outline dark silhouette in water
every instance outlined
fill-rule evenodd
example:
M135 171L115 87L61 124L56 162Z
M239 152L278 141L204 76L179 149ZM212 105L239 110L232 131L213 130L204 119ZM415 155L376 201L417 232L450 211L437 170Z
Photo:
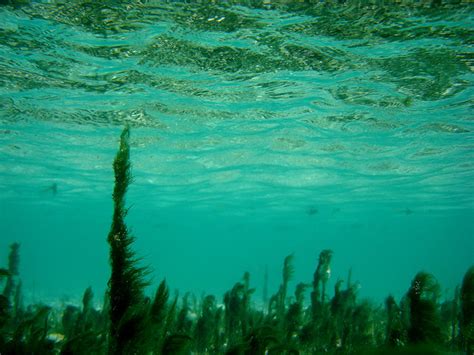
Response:
M51 192L51 193L54 197L58 192L58 184L56 183L52 183L51 185L41 191L46 192Z
M306 213L310 216L312 216L318 214L319 210L318 209L316 206L309 206L307 209Z
M108 290L101 310L93 308L93 293L91 287L85 290L81 307L74 305L61 306L55 309L43 304L33 304L25 308L21 300L21 284L19 276L19 243L11 244L8 268L0 268L0 282L8 281L0 298L0 354L7 354L262 354L316 354L320 353L387 354L441 354L450 351L471 354L474 348L474 266L467 271L460 289L453 297L440 304L440 287L433 275L423 272L417 273L406 294L398 303L393 296L387 297L384 308L357 299L357 285L352 283L350 272L344 288L342 279L336 282L332 298L327 290L333 252L329 250L321 251L314 274L309 306L305 305L305 290L312 285L305 283L297 283L293 297L288 296L291 281L294 275L293 254L284 259L281 286L268 302L268 309L256 306L252 299L255 290L250 284L251 275L247 272L224 296L221 306L214 295L203 295L200 300L189 294L170 298L167 283L163 280L152 297L147 297L144 293L146 269L137 266L138 261L131 249L133 241L124 220L126 214L125 195L131 179L130 164L129 128L127 126L121 134L120 146L114 161L115 184L113 193L114 213L109 235L111 274Z

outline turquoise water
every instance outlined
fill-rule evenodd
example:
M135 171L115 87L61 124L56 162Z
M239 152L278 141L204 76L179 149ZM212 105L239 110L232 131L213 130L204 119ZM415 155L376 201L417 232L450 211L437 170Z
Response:
M130 209L127 222L136 238L134 248L152 270L153 286L165 277L171 289L221 295L249 270L252 284L257 290L252 300L262 302L264 271L269 268L269 293L277 292L284 256L294 253L295 273L291 289L300 281L311 283L321 249L334 250L329 290L352 269L352 280L360 283L359 295L381 302L391 292L398 300L408 289L415 274L422 269L433 273L450 297L474 259L474 234L473 5L432 7L392 5L388 6L325 5L240 4L203 5L180 2L134 2L100 5L86 1L50 2L0 7L0 265L6 265L9 243L21 242L21 275L26 300L78 299L89 285L99 295L105 291L109 274L107 235L112 217L113 162L121 130L127 122L131 127L131 155L134 179L126 199Z

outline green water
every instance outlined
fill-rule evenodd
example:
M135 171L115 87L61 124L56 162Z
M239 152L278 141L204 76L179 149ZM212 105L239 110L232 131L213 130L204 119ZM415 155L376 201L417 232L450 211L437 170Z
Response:
M289 288L301 281L311 283L321 249L334 250L329 290L352 269L352 280L360 283L359 295L380 302L391 292L399 300L407 291L416 272L423 270L433 273L449 297L474 259L474 236L473 5L440 6L402 5L375 6L311 4L288 5L258 3L207 5L152 1L102 4L85 1L52 1L0 7L0 265L7 264L8 244L21 242L21 277L26 301L79 299L85 287L92 286L98 296L105 291L109 274L107 235L112 217L113 161L123 125L131 125L131 157L134 179L127 196L128 224L136 238L134 249L151 268L154 287L164 277L172 289L220 296L249 270L255 291L253 302L261 304L265 267L269 273L269 294L277 292L284 256L294 253L295 274Z

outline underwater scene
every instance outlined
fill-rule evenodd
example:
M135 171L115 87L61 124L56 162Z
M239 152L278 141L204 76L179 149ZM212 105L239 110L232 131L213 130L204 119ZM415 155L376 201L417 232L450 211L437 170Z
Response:
M80 0L0 0L0 354L474 354L474 2L457 0L287 1L259 0L237 1Z

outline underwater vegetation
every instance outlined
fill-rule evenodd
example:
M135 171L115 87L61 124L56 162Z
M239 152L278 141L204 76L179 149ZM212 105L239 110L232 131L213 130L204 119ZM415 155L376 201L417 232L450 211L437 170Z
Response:
M121 134L119 147L113 165L115 180L113 195L114 208L111 226L107 239L110 249L111 272L107 290L101 308L95 308L93 289L85 289L81 305L68 305L57 307L41 304L25 305L22 300L22 287L19 273L20 257L20 244L11 244L7 267L0 268L0 285L4 289L0 295L0 354L292 354L345 353L377 354L404 353L440 354L448 352L472 354L474 350L474 266L467 270L462 283L456 290L452 299L441 299L440 286L433 274L423 271L415 275L404 296L398 301L389 294L383 306L358 298L358 285L352 282L351 270L346 280L337 280L333 291L326 288L331 275L332 250L322 250L316 262L312 283L299 282L293 291L289 286L294 276L293 254L287 256L283 262L280 286L274 295L268 296L268 272L265 273L263 305L254 295L256 288L251 285L251 275L247 271L222 298L212 295L172 294L164 279L152 293L148 292L147 269L133 251L134 238L126 224L127 207L125 201L126 192L132 180L130 156L130 129L127 125Z
M127 125L120 136L120 146L113 164L115 179L115 184L113 193L114 209L112 223L108 238L110 249L111 276L108 284L109 288L108 292L109 302L110 330L109 353L113 354L120 353L129 353L133 349L137 347L138 335L141 330L144 308L139 306L144 302L144 288L147 284L144 279L145 269L136 266L137 261L131 248L134 239L130 234L124 221L127 211L125 204L125 196L128 186L131 182L130 165L129 127Z

